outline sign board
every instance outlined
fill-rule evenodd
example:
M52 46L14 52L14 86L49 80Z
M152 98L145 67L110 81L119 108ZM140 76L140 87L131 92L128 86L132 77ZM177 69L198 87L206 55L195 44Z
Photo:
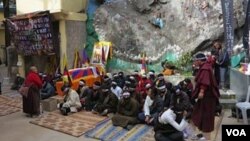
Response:
M18 53L26 56L33 55L40 55L44 54L46 55L53 54L55 53L54 44L54 35L53 35L51 19L49 11L44 11L42 12L30 13L28 14L15 16L7 19L7 21L6 19L8 31L9 31L11 36L10 37L16 48Z

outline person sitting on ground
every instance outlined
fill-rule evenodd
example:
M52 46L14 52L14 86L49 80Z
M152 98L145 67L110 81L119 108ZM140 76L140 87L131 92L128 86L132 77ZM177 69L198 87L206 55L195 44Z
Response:
M64 98L64 102L63 103L59 103L58 106L58 107L63 115L68 115L68 113L74 113L79 111L81 107L81 105L80 101L79 96L76 91L70 88L70 86L68 86L64 85L61 89L63 92L65 96Z
M145 124L153 125L154 123L154 121L159 113L163 110L163 101L157 93L156 88L152 86L146 86L150 88L148 88L146 100L145 100L143 108L143 112L139 113L138 118L142 123L147 123ZM149 83L148 85L150 85Z
M97 81L95 81L93 86L90 90L90 94L88 94L85 100L85 110L90 111L92 111L95 106L100 99L101 97L100 98L101 94L101 83Z
M193 85L190 79L189 78L185 78L185 79L178 84L178 85L182 91L184 91L188 96L191 103L194 104L195 101L192 99Z
M170 107L176 106L180 107L189 113L187 115L189 119L191 117L192 109L192 105L187 94L183 91L181 90L179 86L175 86L173 90L173 91L170 103Z
M43 82L42 89L40 91L42 101L43 100L48 98L54 95L55 95L55 89L51 84L48 80L47 82L46 75L43 75L43 79L42 77Z
M139 95L143 98L143 102L145 100L147 95L146 92L147 91L146 86L147 84L151 84L152 85L150 80L146 78L148 77L144 74L143 74L140 81L139 80L138 84L136 88L136 92L139 94L141 94Z
M154 128L155 134L154 136L156 141L184 141L184 136L183 132L188 126L189 125L186 119L187 112L185 110L178 106L174 105L175 106L168 109L161 114L159 116L156 120L156 122Z
M113 81L112 80L111 87L111 92L115 94L119 100L120 100L122 92L122 90L117 84L117 82Z
M23 83L25 79L18 74L16 74L16 79L15 77L14 83L11 87L11 90L18 90L21 86Z
M139 104L138 103L135 99L131 97L129 92L125 91L122 95L122 99L119 101L117 109L117 113L111 119L114 126L120 126L129 130L133 127L133 125L137 124L138 122L137 117L139 108Z
M105 116L110 113L115 113L117 109L118 99L116 95L110 92L110 87L108 86L103 86L102 89L102 93L101 95L103 100L100 100L96 105L93 110L94 113L98 113L103 116Z
M80 101L82 105L83 109L85 106L85 100L88 95L90 95L91 91L90 89L86 84L85 80L81 79L79 82L79 86L78 87L77 92L79 95Z

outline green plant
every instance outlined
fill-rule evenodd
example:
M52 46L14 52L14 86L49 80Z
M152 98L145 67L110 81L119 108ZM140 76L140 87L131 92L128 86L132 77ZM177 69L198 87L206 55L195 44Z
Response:
M177 59L176 65L179 70L183 72L189 72L191 71L192 61L192 54L191 52L187 52L183 54L182 55L178 60Z

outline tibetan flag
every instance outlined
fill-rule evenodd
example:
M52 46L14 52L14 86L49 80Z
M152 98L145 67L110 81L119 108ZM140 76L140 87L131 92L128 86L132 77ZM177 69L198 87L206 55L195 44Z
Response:
M102 63L105 64L106 59L105 58L105 54L104 47L102 47L102 51L101 55L102 59Z
M82 54L82 64L85 64L87 67L89 64L89 58L88 57L85 49L83 49Z
M69 86L72 86L72 81L70 76L69 73L67 66L67 61L66 56L64 53L63 63L64 69L64 73L62 74L67 75L68 81Z
M141 66L142 64L141 69L141 74L145 74L147 70L146 65L146 59L145 54L143 54L142 59Z

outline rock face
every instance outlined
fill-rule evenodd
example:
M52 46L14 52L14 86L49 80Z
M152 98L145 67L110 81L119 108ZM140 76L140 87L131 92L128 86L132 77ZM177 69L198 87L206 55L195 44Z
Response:
M114 54L118 57L127 60L136 62L141 59L139 54L146 53L148 61L153 63L158 61L168 52L174 52L177 56L185 52L196 50L201 50L211 45L212 41L219 38L223 40L223 20L220 0L161 0L157 1L149 0L114 0L104 4L96 10L94 24L96 31L99 36L100 40L112 41L114 45ZM235 0L234 3L235 27L236 31L239 32L239 38L237 33L235 41L236 43L240 40L240 32L245 20L245 16L243 2L245 0ZM163 27L159 28L151 23L157 18L161 19L163 22Z

